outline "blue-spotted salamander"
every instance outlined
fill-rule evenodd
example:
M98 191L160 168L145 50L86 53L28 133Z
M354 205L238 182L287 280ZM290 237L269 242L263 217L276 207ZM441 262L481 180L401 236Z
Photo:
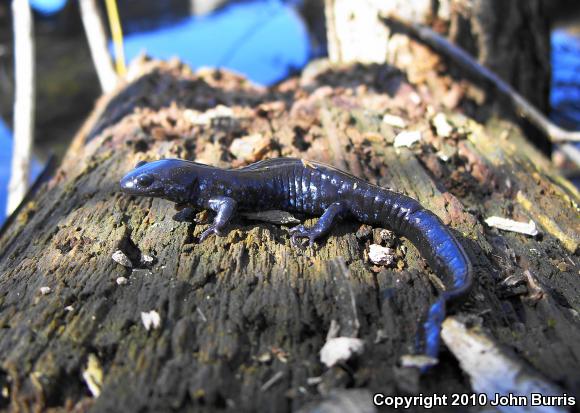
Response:
M216 212L215 221L200 235L200 242L212 234L221 234L237 211L259 211L276 209L322 216L310 229L300 225L290 229L292 245L300 238L307 238L311 245L317 239L328 233L337 218L350 217L364 223L386 227L406 237L414 244L433 270L443 281L446 288L432 305L421 327L418 342L418 352L434 358L438 355L440 330L446 311L446 301L467 295L473 283L471 263L462 246L453 234L434 213L424 208L415 200L409 197L367 182L343 171L321 163L291 158L276 158L258 162L242 168L226 170L181 159L167 159L151 162L141 162L119 182L123 192L128 194L163 198L183 206L187 205L199 209L210 209Z

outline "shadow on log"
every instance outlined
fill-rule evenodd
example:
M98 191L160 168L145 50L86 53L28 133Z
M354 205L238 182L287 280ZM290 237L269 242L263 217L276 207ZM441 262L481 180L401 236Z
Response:
M477 369L466 360L452 334L477 334L512 363L558 390L580 397L580 343L578 256L578 194L523 137L514 125L492 118L484 126L458 113L446 112L429 89L411 86L400 72L385 66L349 66L303 75L266 91L228 72L210 71L194 73L177 63L146 63L139 77L112 96L104 97L76 138L56 175L26 205L0 238L0 407L17 410L166 411L172 410L301 411L373 411L372 394L466 393L482 390ZM171 157L195 159L220 166L240 166L265 157L296 156L333 164L367 180L412 195L454 229L474 263L476 286L467 301L451 310L457 314L449 324L439 363L424 376L401 366L401 357L412 351L418 321L437 294L438 281L406 238L389 237L351 221L342 222L316 248L292 249L286 226L238 219L225 235L197 243L208 216L198 215L196 223L174 221L173 204L162 200L121 195L117 181L139 161ZM332 324L338 335L363 339L364 353L346 362L327 369L318 357ZM489 228L483 221L492 214L524 222L533 219L542 233L534 237ZM394 250L393 264L385 267L368 261L369 245L385 243ZM410 147L394 147L394 138L405 129L421 132L421 140Z

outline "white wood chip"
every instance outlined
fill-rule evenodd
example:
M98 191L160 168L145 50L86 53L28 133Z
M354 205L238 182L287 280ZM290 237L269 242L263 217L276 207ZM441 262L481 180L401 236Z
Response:
M316 376L318 377L308 377L306 383L310 386L314 386L319 384L322 383L323 379L321 376Z
M152 310L148 312L141 312L141 319L144 326L147 331L151 329L158 329L161 323L161 319L160 316L158 312L154 310Z
M82 372L82 376L88 388L91 393L95 398L99 396L101 392L103 380L103 373L102 368L98 359L94 354L89 354L88 361L86 369Z
M530 220L528 223L516 221L496 216L493 216L486 219L485 221L488 226L497 228L503 230L524 234L532 236L536 236L539 232L536 225L534 221Z
M371 244L369 247L369 251L368 256L370 261L376 264L381 265L389 265L393 263L394 259L394 254L392 249L387 247L382 246L377 244Z
M116 280L117 285L126 285L128 281L127 278L121 276L122 277L118 277Z
M133 264L123 251L119 250L116 250L112 255L112 259L119 264L129 268L132 268Z
M146 254L143 254L141 257L141 259L142 263L148 265L153 263L154 259L153 257Z
M438 362L438 358L431 357L424 355L403 355L400 360L402 367L412 367L421 368L435 366Z
M258 153L262 152L270 145L271 141L269 138L265 137L258 133L259 134L254 134L235 139L232 142L229 149L232 154L238 159L245 159L254 157Z
M47 286L40 287L40 293L43 295L47 295L51 293L51 288Z
M214 108L203 112L190 109L184 111L184 118L190 122L194 124L201 125L205 125L210 126L213 119L222 118L234 118L234 114L233 110L229 107L223 105L219 105Z
M354 355L359 355L363 353L364 347L364 341L357 338L347 337L337 337L326 341L320 352L320 361L328 367L331 367L340 362L349 360Z
M453 127L448 121L446 117L443 113L439 113L432 118L432 123L438 136L443 137L449 137L453 131Z
M413 144L422 139L422 133L419 131L403 131L396 136L394 140L394 148L403 147L411 147Z
M405 120L400 117L386 113L383 117L383 123L387 124L391 126L403 129L407 126Z

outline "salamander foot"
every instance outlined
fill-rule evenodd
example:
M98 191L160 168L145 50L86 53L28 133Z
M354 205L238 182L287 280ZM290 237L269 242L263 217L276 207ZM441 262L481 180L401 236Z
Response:
M215 234L219 236L223 234L222 233L219 228L215 224L211 224L200 236L199 239L199 243L201 243L209 236L213 234Z
M320 232L313 228L307 228L303 225L299 225L292 228L289 231L291 235L291 244L296 247L300 247L301 246L298 240L300 238L307 238L309 241L309 246L312 247L314 246L314 242L317 238L321 236Z

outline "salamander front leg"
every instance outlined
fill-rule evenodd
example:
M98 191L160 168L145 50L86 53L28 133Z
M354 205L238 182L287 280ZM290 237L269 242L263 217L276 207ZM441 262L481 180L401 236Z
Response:
M221 232L230 221L236 209L237 202L233 199L228 197L216 197L208 200L208 207L217 213L214 222L203 232L199 238L200 243L212 234L221 235Z
M335 202L328 207L315 225L310 228L307 228L302 225L297 226L290 229L292 245L297 246L297 238L309 238L309 244L312 248L315 240L327 234L330 230L334 222L335 218L340 217L346 213L348 209L343 202Z

